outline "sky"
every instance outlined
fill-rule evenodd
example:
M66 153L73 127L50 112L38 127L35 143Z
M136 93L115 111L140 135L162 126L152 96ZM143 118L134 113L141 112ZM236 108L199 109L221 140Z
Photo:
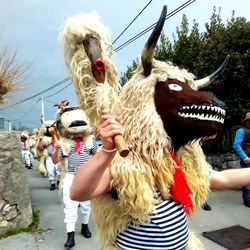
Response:
M41 121L42 110L44 110L44 114L45 120L53 120L55 117L56 108L52 105L66 98L72 105L77 105L78 101L72 85L67 81L55 88L34 98L29 98L58 83L69 77L68 73L65 66L58 38L59 31L66 19L77 14L94 10L98 12L101 18L102 23L111 30L112 40L113 42L127 26L148 3L148 6L116 42L114 45L114 49L157 21L161 12L163 5L167 5L168 13L174 10L186 2L191 4L166 21L164 27L164 32L171 41L177 27L180 26L183 14L187 15L191 29L194 18L199 24L199 30L204 31L206 22L210 23L210 20L214 6L221 9L221 16L224 23L231 18L233 9L236 17L245 17L249 22L250 16L250 0L197 0L193 2L185 0L135 0L131 1L111 0L104 1L98 0L21 0L2 0L0 11L0 28L1 32L0 41L0 49L7 48L16 50L19 61L30 67L23 78L23 83L13 92L7 95L6 102L0 106L0 118L5 118L5 129L14 128L36 128L41 126ZM127 46L117 52L115 56L115 61L118 71L118 80L133 60L139 57L146 41L150 34L149 32ZM21 102L27 98L30 100ZM20 102L22 104L13 105ZM44 109L41 108L44 103Z

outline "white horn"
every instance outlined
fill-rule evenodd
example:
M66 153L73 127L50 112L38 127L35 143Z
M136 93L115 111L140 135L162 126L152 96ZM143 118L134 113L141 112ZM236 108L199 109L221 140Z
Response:
M197 80L194 81L195 86L196 84L197 89L202 88L209 85L219 74L222 70L222 69L226 67L227 64L230 57L230 55L227 55L223 62L217 70L210 75L204 78Z

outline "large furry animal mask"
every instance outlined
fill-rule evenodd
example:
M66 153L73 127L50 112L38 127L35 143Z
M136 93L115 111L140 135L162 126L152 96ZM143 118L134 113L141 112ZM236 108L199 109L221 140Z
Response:
M117 74L116 66L111 62L108 49L112 47L110 41L110 31L99 21L100 17L97 12L93 11L94 12L78 15L67 19L59 35L59 38L63 49L65 61L71 74L76 91L79 100L80 106L86 113L90 122L91 127L95 128L99 125L100 119L100 115L104 113L109 113L114 114L113 110L118 104L116 95L120 88L116 78ZM92 73L104 80L104 83L96 82L95 78L90 77ZM99 66L103 60L105 63L105 69ZM89 54L86 54L85 49L89 48ZM98 53L101 49L101 55ZM89 58L90 55L91 61Z
M141 61L130 80L120 89L118 81L113 81L116 76L115 67L109 59L109 55L103 45L107 40L105 34L99 32L103 26L99 21L99 17L94 14L88 14L69 18L65 23L60 35L66 62L72 75L72 81L81 106L85 111L93 127L98 126L101 114L106 113L113 114L121 119L124 129L124 141L129 145L131 150L127 157L122 158L118 153L110 164L111 180L111 185L117 192L119 199L115 200L106 194L99 196L92 200L93 212L100 238L107 249L112 249L115 244L115 235L126 227L132 218L140 222L149 222L149 215L155 211L155 190L159 190L163 199L176 198L171 188L173 183L178 186L181 194L186 194L183 183L178 182L175 173L181 171L174 160L174 152L192 192L193 208L193 212L206 201L208 194L210 169L199 142L200 138L215 134L219 132L224 121L225 113L225 105L211 93L198 90L208 84L214 79L227 63L228 57L216 71L207 77L195 81L193 74L170 63L160 61L153 59L154 50L163 27L166 16L166 7L164 7L160 18L142 52ZM101 58L106 66L100 73L106 78L101 82L96 74L96 62ZM187 203L183 202L184 208ZM192 207L188 201L189 208Z
M73 139L71 138L84 137L89 136L93 132L90 126L89 127L89 122L86 115L84 111L82 110L77 106L67 106L70 104L65 100L60 103L55 105L59 108L56 115L56 127L60 135L66 138Z
M206 86L214 80L218 74L227 64L229 57L228 55L221 66L212 74L202 79L195 80L193 75L185 70L177 67L170 63L163 62L153 59L153 54L165 20L166 10L164 7L161 16L153 32L149 38L143 50L141 57L141 63L130 80L124 86L120 94L121 104L126 109L122 115L122 121L126 116L126 126L130 126L125 133L129 133L129 136L135 137L134 133L142 135L141 139L139 135L134 141L136 144L136 140L143 141L150 140L150 143L161 144L159 141L159 136L164 136L169 146L171 145L175 151L188 143L201 138L217 134L221 129L224 122L226 105L221 101L215 97L213 93L205 91L197 91L202 87ZM165 129L165 136L161 127ZM135 127L135 122L140 124ZM128 125L130 123L134 124L132 126ZM152 135L149 140L148 135ZM141 128L140 132L137 128ZM159 116L161 117L157 117L156 112Z
M53 127L54 128L55 128L55 124L56 124L55 120L46 120L45 122L44 120L40 129L39 128L40 136L43 136L52 137L52 136L49 131L49 128Z
M174 148L176 151L182 146L197 139L218 133L221 129L225 116L225 104L217 99L212 93L198 90L212 82L218 74L226 65L229 57L227 57L219 68L212 74L202 79L196 80L192 74L169 63L163 62L153 59L154 50L163 27L166 15L166 8L164 7L160 18L154 30L148 40L143 50L141 57L141 63L130 80L126 83L119 93L116 91L119 84L112 81L106 76L103 88L99 92L100 85L93 69L93 53L96 58L103 58L105 63L107 60L106 52L103 45L107 40L102 31L98 32L103 25L99 23L99 17L94 15L78 16L68 19L60 35L63 47L66 62L68 65L72 74L73 81L81 106L85 110L92 125L94 128L99 121L99 116L103 111L114 113L122 119L125 130L125 136L126 142L141 151L140 147L146 148L144 150L150 151L153 144L168 147L168 151ZM90 37L99 41L100 46L91 41ZM106 84L106 81L111 83L108 88ZM114 111L114 106L119 107ZM98 101L103 98L104 102ZM105 109L109 106L109 111ZM113 87L114 92L110 91ZM99 49L100 53L96 53Z

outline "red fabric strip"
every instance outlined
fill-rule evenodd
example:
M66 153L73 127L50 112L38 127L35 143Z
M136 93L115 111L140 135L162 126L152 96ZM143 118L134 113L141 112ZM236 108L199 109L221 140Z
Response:
M74 138L75 143L75 147L74 149L79 155L80 153L81 145L81 141L83 141L83 138L81 137L77 137L79 138Z
M193 205L191 197L192 193L192 192L186 181L184 174L176 157L174 153L175 152L172 152L170 153L172 158L175 162L177 166L175 170L174 177L174 182L171 186L171 193L174 201L179 202L181 203L183 208L186 213L190 216L191 213L193 209Z

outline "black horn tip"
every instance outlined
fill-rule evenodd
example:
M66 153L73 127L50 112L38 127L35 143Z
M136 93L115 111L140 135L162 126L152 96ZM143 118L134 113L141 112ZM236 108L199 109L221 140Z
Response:
M167 5L164 5L162 10L162 14L160 14L164 17L166 17L167 11Z
M166 19L167 11L167 7L168 6L164 5L159 19L154 29L144 47L141 57L141 59L143 67L143 73L146 77L149 75L150 75L152 68L152 62L154 50L161 33L163 27Z
M149 47L153 45L154 48L160 35L166 19L167 11L167 7L168 6L164 5L160 16L156 25L152 33L147 42L147 47Z

